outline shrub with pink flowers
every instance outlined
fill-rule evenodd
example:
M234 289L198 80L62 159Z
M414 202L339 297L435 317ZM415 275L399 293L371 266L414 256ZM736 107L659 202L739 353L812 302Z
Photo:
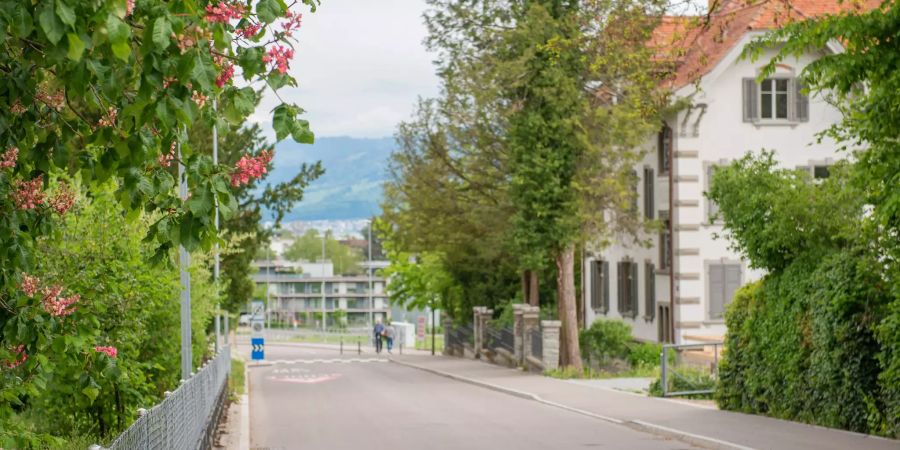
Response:
M223 219L236 211L233 185L264 175L268 160L258 155L249 157L240 167L213 163L209 155L187 144L175 158L172 142L185 142L196 125L210 126L218 117L238 126L254 111L261 94L253 86L275 90L295 84L289 70L301 18L299 7L314 11L320 0L300 0L289 5L282 0L177 2L159 0L86 2L78 0L9 0L4 7L7 18L2 36L5 93L1 99L3 147L0 151L0 255L0 361L17 360L15 377L4 378L0 390L4 398L29 398L39 382L44 390L61 395L69 404L54 404L59 409L87 421L78 425L104 434L124 427L133 417L119 416L110 394L127 358L86 358L92 348L113 341L123 356L131 351L115 336L100 338L100 328L121 327L117 316L100 311L128 303L133 290L112 291L120 303L99 303L98 294L106 294L107 286L93 287L106 273L80 273L65 279L35 268L55 261L36 258L36 249L50 241L74 241L82 235L60 235L60 226L81 216L81 198L95 198L99 186L112 182L122 217L138 217L147 222L136 242L142 242L141 259L158 263L169 259L172 249L182 246L193 252L219 241L213 218L216 204L223 205ZM46 447L42 435L12 419L16 412L8 402L0 402L0 448ZM311 142L314 138L300 106L287 103L274 107L273 122L277 138ZM147 384L117 391L129 407L147 400L155 387L134 366L130 376ZM184 164L187 182L193 194L188 201L178 197L175 164ZM86 374L78 386L43 385L66 371ZM90 249L104 252L120 231L108 230ZM28 359L9 351L20 347ZM129 392L140 392L141 399L128 398ZM70 268L83 267L89 262L77 261ZM61 177L74 183L65 186L59 183ZM103 230L103 221L90 224ZM206 107L215 100L218 110Z

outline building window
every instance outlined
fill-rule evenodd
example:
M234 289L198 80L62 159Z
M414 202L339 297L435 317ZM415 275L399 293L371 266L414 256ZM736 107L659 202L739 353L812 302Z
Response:
M760 88L760 115L762 119L788 119L788 99L789 93L788 88L789 80L782 78L770 78L762 81Z
M662 128L658 134L658 155L660 175L668 174L670 167L670 158L673 142L673 136L672 129L667 124L663 124Z
M670 318L671 310L668 304L660 304L658 307L659 311L657 325L658 323L658 340L661 342L665 342L674 343L674 336L672 332Z
M623 261L618 264L618 271L617 275L618 283L618 311L624 317L629 317L633 318L637 316L638 304L637 299L638 295L638 284L637 263L627 261Z
M736 291L742 283L743 270L740 263L711 263L708 267L708 282L709 315L710 320L719 320L723 318L726 307L731 301Z
M670 219L667 211L660 211L660 217L663 218L662 223L662 228L660 231L660 241L659 245L660 253L660 260L659 258L660 269L669 269L672 259L672 242L670 230Z
M828 165L815 165L812 170L814 179L824 179L830 177L830 170Z
M602 314L606 314L609 309L609 265L608 261L601 261L595 260L590 262L591 272L591 307L595 313Z
M655 268L653 264L649 262L645 262L645 317L650 320L653 320L656 310L655 273Z
M787 77L765 78L761 83L757 83L755 78L743 78L743 116L744 122L772 121L787 122L807 122L809 113L809 99L803 92L803 85L798 79Z
M644 208L645 218L652 220L654 217L654 183L653 168L644 168Z

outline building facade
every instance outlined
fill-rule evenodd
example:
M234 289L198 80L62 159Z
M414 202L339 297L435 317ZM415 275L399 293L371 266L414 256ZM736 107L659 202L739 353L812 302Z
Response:
M331 327L343 325L350 326L368 326L371 320L380 319L385 320L389 318L390 312L384 278L377 275L378 265L373 262L371 267L365 266L366 274L357 276L334 276L331 262L323 262L255 261L254 266L258 269L252 280L260 286L265 286L267 291L270 319L290 323L295 320L302 326L313 326L320 327L323 313L326 319L326 326Z
M652 247L632 246L633 238L624 236L600 252L585 251L583 278L586 324L601 318L618 318L628 322L639 340L686 343L722 340L725 330L723 314L738 287L763 275L730 249L721 222L714 219L717 207L704 196L715 168L745 155L749 151L772 150L782 167L806 169L814 177L828 177L828 166L841 157L833 140L819 140L817 134L841 120L841 113L820 95L806 97L797 78L804 67L825 54L842 51L839 43L778 63L775 73L761 82L756 78L778 49L770 49L754 61L740 57L745 44L788 19L802 19L851 7L834 1L816 0L785 2L765 0L746 7L747 2L727 0L710 17L710 27L690 31L687 17L666 18L657 30L654 43L683 46L671 87L676 97L689 99L691 106L665 119L659 133L646 141L646 157L634 168L637 181L638 208L647 220L659 220L662 231L651 237Z

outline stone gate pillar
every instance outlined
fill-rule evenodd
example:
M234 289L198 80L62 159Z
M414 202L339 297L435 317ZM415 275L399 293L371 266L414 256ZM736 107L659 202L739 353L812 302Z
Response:
M523 332L522 336L523 344L523 360L527 358L532 355L532 333L540 328L540 307L527 305L523 309L522 320L523 318ZM528 365L523 361L523 365Z
M516 365L520 366L524 364L524 340L525 326L523 316L524 310L528 305L520 304L512 304L514 319L513 331L514 341L514 357Z
M543 345L543 364L545 370L556 370L559 366L560 336L561 321L555 320L549 321L541 321Z

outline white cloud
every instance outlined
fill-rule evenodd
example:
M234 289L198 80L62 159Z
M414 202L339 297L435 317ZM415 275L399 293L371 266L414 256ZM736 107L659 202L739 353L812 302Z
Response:
M422 43L426 32L421 16L426 7L423 0L325 0L315 14L305 12L302 27L296 35L299 41L290 72L298 81L299 87L282 89L279 93L285 101L295 103L307 110L306 116L317 136L382 137L392 135L398 122L409 117L418 96L428 97L436 95L438 83L431 61L434 55L427 53ZM251 120L260 124L271 136L271 109L279 103L271 92L267 92Z

